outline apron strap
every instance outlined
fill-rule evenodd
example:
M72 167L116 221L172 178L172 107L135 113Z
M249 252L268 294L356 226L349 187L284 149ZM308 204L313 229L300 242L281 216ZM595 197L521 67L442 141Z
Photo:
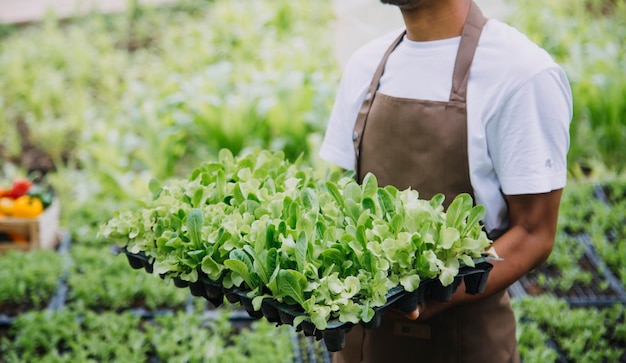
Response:
M455 63L452 86L450 97L450 102L466 103L467 89L470 69L483 27L487 20L482 13L478 6L472 1L470 8L464 27L462 31L462 35Z
M359 157L363 131L365 127L367 117L370 111L374 96L378 88L380 79L384 72L385 66L390 55L400 43L407 31L403 31L394 41L388 49L381 60L369 86L364 100L359 110L352 137L356 157L355 160L355 178L360 182L359 178L360 162L359 164L360 157Z
M450 98L450 102L456 102L465 103L467 92L467 87L470 68L474 55L483 27L487 20L483 15L478 6L472 1L469 12L464 25L458 51L455 62L455 66L453 76L453 83ZM364 100L359 110L352 137L355 154L355 178L360 182L359 178L360 172L360 151L363 133L368 116L386 64L389 57L405 36L406 30L398 36L387 50L378 66L369 86Z

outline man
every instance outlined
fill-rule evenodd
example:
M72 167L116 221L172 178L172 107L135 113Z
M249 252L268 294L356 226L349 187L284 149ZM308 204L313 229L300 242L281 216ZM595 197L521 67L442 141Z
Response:
M517 279L546 260L552 248L562 187L566 184L566 156L569 145L569 125L572 114L571 93L565 73L546 53L514 29L496 20L486 20L472 0L382 0L401 9L406 29L374 40L357 51L347 63L320 153L321 158L347 169L354 169L359 180L368 172L375 173L380 185L392 184L401 189L412 187L426 200L439 192L445 193L448 204L458 193L467 192L488 209L483 223L497 253L504 260L495 262L484 293L476 295L466 294L462 285L448 302L426 301L411 314L387 313L380 328L368 330L356 325L346 337L346 347L334 356L335 362L516 362L520 360L515 337L515 321L506 289Z

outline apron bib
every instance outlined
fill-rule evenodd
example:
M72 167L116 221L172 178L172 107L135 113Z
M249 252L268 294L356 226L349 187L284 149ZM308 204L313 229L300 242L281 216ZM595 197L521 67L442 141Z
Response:
M472 3L462 34L454 68L451 94L449 102L396 98L376 92L388 58L406 34L401 34L387 50L375 73L355 124L353 138L356 156L355 174L359 183L369 171L375 175L380 186L393 185L401 190L411 187L419 192L420 198L429 199L437 193L444 193L446 197L444 204L446 208L456 195L466 192L473 195L468 165L466 95L470 68L483 26L486 20L477 6ZM508 294L504 291L477 302L450 309L424 322L417 322L388 314L383 317L381 326L376 329L365 329L358 324L346 335L346 348L334 354L333 361L339 363L430 362L434 363L459 362L519 362L515 332L515 321Z

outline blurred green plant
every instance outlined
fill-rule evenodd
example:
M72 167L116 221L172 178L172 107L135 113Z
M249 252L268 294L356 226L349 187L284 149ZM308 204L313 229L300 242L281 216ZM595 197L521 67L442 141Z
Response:
M177 288L172 284L167 285L159 278L141 271L132 270L124 256L115 256L104 248L100 247L75 245L71 250L72 265L67 278L68 290L66 306L84 308L99 311L107 310L116 311L138 308L153 312L159 309L183 310L191 295L188 289Z
M573 175L582 176L589 173L598 160L612 170L623 171L626 166L626 150L623 146L626 134L626 0L590 0L580 1L546 0L531 0L527 1L515 0L515 15L509 19L511 23L548 51L565 70L571 82L574 104L574 114L571 130L572 141L569 156L569 160Z
M23 362L206 362L250 363L262 361L290 363L294 361L293 345L291 341L294 332L286 326L276 327L263 319L236 330L226 313L218 314L216 319L206 320L199 315L175 314L159 316L153 321L143 322L140 317L127 313L120 314L108 312L99 313L77 310L64 310L56 312L32 312L18 317L6 336L0 338L0 361L4 363Z
M216 320L204 320L198 315L188 315L179 313L174 315L159 316L152 324L146 325L146 330L157 358L164 362L186 362L249 363L262 361L290 363L294 361L294 352L291 340L294 331L288 326L275 326L265 320L260 320L250 323L248 327L238 328L228 318L228 314L219 314Z
M29 310L41 310L47 308L55 292L64 268L62 256L51 250L39 250L26 252L17 250L8 250L5 255L0 255L0 315L13 316Z
M623 348L626 343L626 333L625 310L624 305L618 304L604 309L590 308L571 308L565 301L546 296L532 298L525 298L514 301L513 306L517 316L527 324L532 323L535 327L539 327L545 334L538 340L536 336L531 339L520 341L520 344L530 344L519 348L521 352L528 352L537 348L534 344L541 344L540 339L544 336L550 337L561 349L566 361L586 363L599 362L620 362L626 359L626 354ZM552 353L544 352L545 356L552 356ZM554 361L552 360L543 360L536 362Z
M565 267L569 265L575 266L577 259L583 255L584 246L578 237L584 235L593 246L599 257L605 262L611 273L621 280L622 285L626 288L626 236L626 179L622 177L605 178L601 183L581 180L572 182L565 188L561 202L558 224L559 230L552 254L546 263L550 265L560 265L574 281L587 281L591 279L587 272ZM569 279L547 282L553 285L567 287Z
M0 45L0 157L30 171L42 168L34 160L50 159L54 172L47 174L62 199L64 222L78 240L94 240L93 226L100 224L113 209L134 198L151 177L166 178L186 173L201 162L214 157L221 148L227 148L236 154L252 149L283 150L290 159L313 156L333 100L338 71L332 53L331 32L332 9L329 1L304 2L247 0L242 2L182 0L169 7L153 8L131 3L126 13L117 15L93 15L62 22L49 18L44 22L4 36Z

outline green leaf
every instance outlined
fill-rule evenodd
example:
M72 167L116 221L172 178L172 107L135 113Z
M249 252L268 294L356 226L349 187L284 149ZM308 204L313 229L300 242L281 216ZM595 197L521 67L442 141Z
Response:
M372 253L371 251L367 250L366 250L363 255L363 268L372 273L377 271L376 258Z
M241 204L239 209L241 213L241 214L248 213L252 215L255 215L256 210L260 207L260 203L256 201L252 200L246 200Z
M218 154L218 161L228 167L235 163L234 158L234 157L232 153L229 149L225 148L221 148Z
M459 258L460 262L461 260L465 266L475 267L475 265L474 260L470 257L472 256L464 255L460 255Z
M359 278L355 276L347 276L344 280L344 286L343 288L345 293L345 297L351 298L356 295L358 294L361 289L361 284Z
M257 202L255 203L260 204L260 200L259 199L255 193L249 193L247 196L247 200Z
M205 189L203 188L199 188L194 191L191 201L193 207L196 208L200 207L204 202L204 193Z
M340 305L339 321L344 322L349 322L355 324L359 323L361 313L361 309L359 305L350 300L345 304Z
M252 271L252 261L247 253L243 251L238 249L233 249L229 254L229 258L243 262L246 266L248 270L248 271Z
M325 250L320 254L320 259L322 259L323 263L326 267L333 265L337 266L341 266L345 260L344 254L335 248L329 248Z
M268 176L264 179L263 184L263 185L268 191L272 195L276 193L276 186L275 182L273 178L269 176Z
M362 210L360 206L357 202L352 199L347 199L346 202L346 211L348 215L351 219L352 220L352 224L356 224L359 219Z
M234 198L236 205L242 204L246 199L239 183L235 184L233 192Z
M374 216L376 213L376 206L374 200L369 197L365 197L362 202L362 204L363 208L369 210Z
M252 304L255 311L260 311L262 306L263 300L267 299L271 299L273 297L270 295L257 295L259 296L255 296L252 300Z
M471 231L474 228L479 225L482 219L486 213L486 208L482 205L475 205L471 210L468 217L466 226L463 230L462 234L465 235Z
M360 186L355 182L357 181L350 181L345 187L343 192L344 198L346 201L350 200L356 203L360 204L362 199L362 195Z
M461 230L463 223L468 215L472 207L472 199L470 195L466 193L462 193L457 195L448 208L446 212L446 225Z
M305 299L303 291L307 284L307 280L305 276L301 273L297 271L293 270L280 270L277 277L277 286L281 296L286 296L290 297L302 306L304 303Z
M217 203L219 201L223 201L226 196L226 187L227 183L226 181L226 177L223 170L222 171L221 169L217 171L215 181L215 200L212 200L213 203Z
M208 255L203 258L201 265L201 269L211 280L215 281L219 281L224 270L224 266L216 262L211 256Z
M436 208L442 205L445 199L445 195L441 193L437 193L439 194L434 195L429 202L432 208Z
M287 235L287 223L286 225L285 221L280 221L278 225L278 234L281 235Z
M395 214L395 206L394 197L385 189L377 189L377 195L379 202L379 204L383 210L384 213L389 216L388 219L392 218Z
M200 246L202 242L202 233L203 221L204 219L202 210L195 208L190 211L187 217L187 223L186 223L190 241L196 246Z
M322 240L327 230L327 227L325 223L321 221L317 221L315 224L315 237L314 235L315 240Z
M370 173L367 173L364 178L362 182L362 194L363 198L373 198L376 196L378 189L378 184L377 179L374 174Z
M288 226L294 229L296 228L298 220L300 219L299 216L300 212L297 204L295 202L290 204L288 212L287 220L286 221Z
M328 320L331 312L331 308L327 306L321 305L315 305L311 314L311 320L318 330L325 330L328 324Z
M296 315L294 319L292 325L295 328L297 328L300 324L308 319L308 316L304 314L300 314L302 315Z
M337 186L334 182L328 181L324 184L331 195L339 205L342 209L345 208L345 203L344 199Z
M224 261L224 265L233 272L234 272L243 278L248 288L253 289L257 287L253 282L251 275L250 270L247 265L247 264L240 260L234 259L228 259Z
M461 239L461 246L466 252L470 254L474 253L478 255L486 249L490 242L487 238L481 238L477 239L466 237Z
M356 239L359 243L362 248L364 252L367 248L367 240L366 236L365 227L364 225L358 225L356 231Z
M308 240L305 233L301 232L298 236L296 243L296 251L295 249L296 257L296 261L299 271L304 271L307 259Z
M376 217L371 215L371 211L367 209L363 210L357 221L357 226L360 225L364 226L367 228L371 228L372 224L372 219Z
M411 275L404 276L400 278L400 283L403 287L405 291L410 292L417 290L420 284L421 280L419 275L417 274L409 274Z
M460 237L460 233L457 229L450 227L444 227L440 234L440 246L444 249L451 249L455 242L459 241Z
M148 185L149 189L149 190L153 195L153 200L157 200L159 197L162 191L162 187L159 181L155 178L151 178Z
M302 191L302 197L301 195L303 205L306 210L314 212L317 212L319 208L319 204L318 200L317 195L314 190L310 188L307 188Z
M267 251L267 255L265 259L265 265L270 283L274 279L279 267L279 256L278 252L276 248L272 248Z
M269 248L274 247L277 245L278 240L278 236L276 232L276 227L274 224L270 224L267 226L266 233L266 237L265 248Z
M402 214L398 214L394 215L391 221L391 227L394 232L396 235L402 231L404 226L404 218Z

